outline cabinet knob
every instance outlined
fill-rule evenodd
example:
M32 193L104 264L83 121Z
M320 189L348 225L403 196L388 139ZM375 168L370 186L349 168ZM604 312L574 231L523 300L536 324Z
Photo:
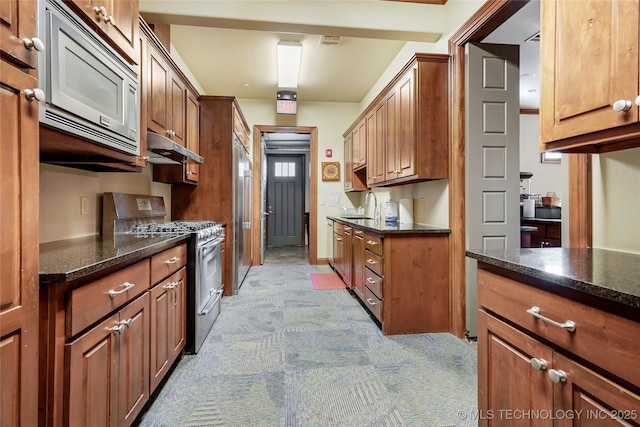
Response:
M632 102L628 100L617 100L613 105L613 110L617 112L621 112L630 110L632 106Z
M534 370L539 371L548 369L547 368L547 362L543 359L539 359L534 357L530 359L530 363Z
M635 100L635 104L638 106L640 106L640 96L638 96Z
M105 7L103 6L100 7L96 6L92 8L97 17L102 18L107 15L107 12Z
M24 92L25 96L28 101L33 101L34 99L38 101L45 101L45 95L44 91L39 88L34 88L36 89L25 89Z
M548 371L548 375L552 382L556 384L561 383L565 383L567 380L567 375L565 371L552 369Z
M23 38L22 40L26 49L31 50L35 49L35 50L40 52L44 51L45 47L44 44L41 39L37 38L38 37L35 37L31 38Z
M116 326L115 326L109 329L111 330L113 334L124 333L125 327L125 325L124 324L120 324Z

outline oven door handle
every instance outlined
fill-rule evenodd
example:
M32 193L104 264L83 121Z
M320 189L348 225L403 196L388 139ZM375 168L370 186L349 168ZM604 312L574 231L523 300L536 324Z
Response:
M199 259L203 259L208 256L210 252L214 251L217 249L219 249L223 239L215 239L211 241L206 243L199 247L198 248L201 258Z
M221 297L222 291L222 289L219 289L215 291L216 296L211 298L210 297L210 302L204 307L202 311L200 311L199 315L204 316L206 316L213 308Z

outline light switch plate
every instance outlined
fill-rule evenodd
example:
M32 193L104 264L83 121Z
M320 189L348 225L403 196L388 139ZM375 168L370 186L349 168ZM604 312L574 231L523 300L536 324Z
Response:
M88 215L89 213L89 198L86 196L81 196L81 215Z

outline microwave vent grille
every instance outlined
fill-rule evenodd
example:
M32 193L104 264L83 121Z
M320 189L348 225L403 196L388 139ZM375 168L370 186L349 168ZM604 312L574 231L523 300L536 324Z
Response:
M61 125L69 131L75 134L81 132L86 138L109 146L113 148L117 148L129 154L139 155L137 145L123 141L122 141L107 133L101 132L91 127L82 125L82 124L59 115L47 109L45 112L45 118Z

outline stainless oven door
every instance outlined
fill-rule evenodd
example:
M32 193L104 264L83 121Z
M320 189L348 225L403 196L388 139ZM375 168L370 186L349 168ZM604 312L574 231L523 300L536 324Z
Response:
M220 305L222 294L222 278L221 247L222 239L215 239L196 248L196 279L194 284L195 292L195 352L197 352L202 344L212 326L220 312Z

